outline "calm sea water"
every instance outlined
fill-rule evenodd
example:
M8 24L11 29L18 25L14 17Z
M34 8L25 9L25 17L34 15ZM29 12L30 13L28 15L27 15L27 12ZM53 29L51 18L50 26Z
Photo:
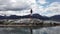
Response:
M30 29L26 27L0 27L0 34L30 34ZM57 27L45 27L47 28L43 27L45 28L33 29L33 34L60 34L60 26L55 26Z

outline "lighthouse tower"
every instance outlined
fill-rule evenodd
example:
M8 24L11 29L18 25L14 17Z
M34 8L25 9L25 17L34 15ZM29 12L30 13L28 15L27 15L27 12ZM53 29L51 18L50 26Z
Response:
M33 12L31 8L30 12L30 16L31 20L30 20L32 24L32 14ZM33 34L33 31L31 26L30 29L31 34Z
M30 13L30 15L31 17L33 12L31 8Z

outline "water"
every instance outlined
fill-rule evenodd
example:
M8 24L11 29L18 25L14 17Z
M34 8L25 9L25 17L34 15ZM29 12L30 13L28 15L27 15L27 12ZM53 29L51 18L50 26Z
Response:
M30 29L26 27L0 27L0 34L30 34ZM60 34L60 26L55 26L57 27L45 27L47 28L43 27L45 28L33 29L33 34Z

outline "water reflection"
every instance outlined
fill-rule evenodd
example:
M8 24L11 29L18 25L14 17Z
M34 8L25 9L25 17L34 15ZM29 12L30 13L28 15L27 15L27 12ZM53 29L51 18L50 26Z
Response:
M30 34L29 28L21 27L0 27L0 33L3 34Z
M0 34L30 34L30 29L26 27L0 27ZM58 27L49 27L45 28L33 29L33 34L58 34L56 33L60 34L60 26L56 26Z
M45 28L35 29L33 31L34 34L60 34L60 26L55 26L57 27L49 27Z

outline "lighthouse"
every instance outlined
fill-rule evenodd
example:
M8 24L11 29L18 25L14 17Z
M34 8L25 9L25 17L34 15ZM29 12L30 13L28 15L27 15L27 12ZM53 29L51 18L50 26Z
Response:
M33 12L31 8L30 13L30 15L31 17Z
M32 14L33 12L31 8L30 12L30 16L31 20L30 20L32 23ZM31 26L30 29L31 34L33 34L33 31Z

